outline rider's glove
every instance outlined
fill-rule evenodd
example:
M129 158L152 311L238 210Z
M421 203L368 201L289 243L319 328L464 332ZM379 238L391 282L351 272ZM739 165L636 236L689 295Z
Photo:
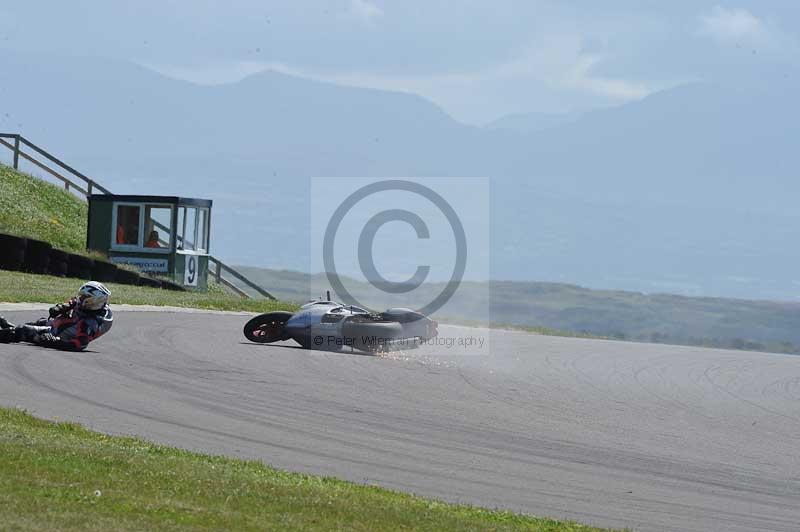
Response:
M52 334L48 332L44 332L37 335L33 338L33 342L39 344L51 344L56 342L60 340L60 339L56 337Z
M74 305L72 300L68 301L70 302L59 304L54 306L49 309L49 315L52 319L66 314L70 312Z

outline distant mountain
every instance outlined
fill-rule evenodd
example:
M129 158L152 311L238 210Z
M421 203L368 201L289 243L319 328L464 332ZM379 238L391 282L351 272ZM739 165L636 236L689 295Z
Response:
M545 113L532 112L528 113L517 113L506 115L493 121L488 123L484 127L490 130L499 130L514 131L524 133L530 133L545 130L577 121L580 117L582 113Z
M800 221L795 202L800 192L800 106L796 105L796 76L779 77L748 85L693 84L672 89L621 107L586 113L572 121L537 131L535 127L471 127L455 121L433 103L412 94L337 86L266 71L231 85L203 86L172 80L136 65L105 60L25 55L5 51L0 54L0 130L19 131L118 192L178 194L214 198L212 250L229 261L270 267L309 270L310 242L309 177L486 176L492 178L490 272L494 279L559 281L599 287L729 296L792 299L799 297ZM383 259L406 267L407 255L399 250Z

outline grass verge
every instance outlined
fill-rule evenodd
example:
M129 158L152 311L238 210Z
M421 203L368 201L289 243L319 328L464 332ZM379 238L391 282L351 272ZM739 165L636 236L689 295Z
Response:
M283 472L256 462L204 455L162 446L129 437L114 437L86 430L77 424L44 422L18 410L0 408L0 518L5 530L263 530L267 529L296 530L517 530L559 532L600 530L578 524L439 502L375 487L359 485L335 479Z
M112 293L112 309L114 303L122 303L140 305L173 306L217 310L263 312L275 310L295 310L296 305L279 301L244 299L226 292L220 286L212 285L208 292L181 292L112 283L105 283ZM64 278L0 270L0 301L9 302L28 302L57 303L74 296L82 281L78 279Z

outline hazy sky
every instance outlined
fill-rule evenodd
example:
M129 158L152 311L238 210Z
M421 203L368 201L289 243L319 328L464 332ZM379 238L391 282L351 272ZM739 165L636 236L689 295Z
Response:
M622 103L640 98L657 90L690 81L724 78L757 79L763 70L798 66L800 54L800 1L748 0L733 3L701 0L534 1L346 0L273 2L261 0L218 2L207 0L140 0L136 2L110 2L103 0L29 1L0 4L0 48L75 55L100 55L139 62L175 77L205 83L231 82L267 67L308 77L358 85L409 91L428 97L461 121L481 123L515 111L564 112Z

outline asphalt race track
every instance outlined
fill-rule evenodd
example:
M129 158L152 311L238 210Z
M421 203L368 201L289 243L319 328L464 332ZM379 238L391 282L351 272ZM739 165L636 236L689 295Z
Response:
M791 356L538 336L514 332L492 332L490 346L481 354L454 357L445 346L376 356L300 350L291 344L266 346L246 343L240 332L245 316L193 313L116 312L114 330L85 353L64 353L23 345L0 345L0 405L22 407L41 417L77 421L101 432L130 434L181 447L265 461L280 468L334 476L455 501L638 530L797 531L800 527L800 356ZM5 312L11 321L37 317L41 312ZM443 337L470 334L467 329L442 327Z

